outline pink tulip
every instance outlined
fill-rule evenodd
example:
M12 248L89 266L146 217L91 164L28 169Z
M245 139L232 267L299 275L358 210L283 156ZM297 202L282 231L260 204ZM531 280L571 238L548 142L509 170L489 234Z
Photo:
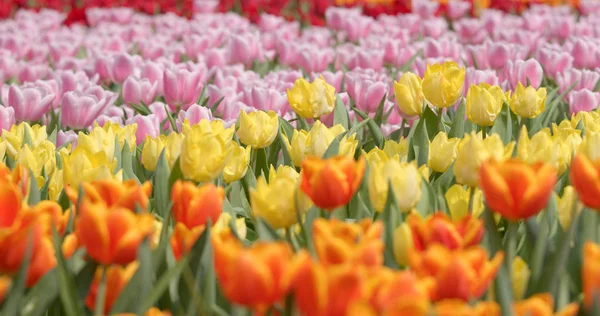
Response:
M357 108L368 113L375 113L382 99L388 92L389 86L384 82L378 81L374 81L351 74L347 74L346 77L347 91L349 95L354 101Z
M176 123L179 131L181 131L183 123L187 120L190 125L194 125L199 123L203 119L212 120L212 114L209 108L201 106L197 104L193 104L185 111L180 111L177 118Z
M600 102L600 93L591 91L587 89L576 91L571 92L569 96L569 111L571 115L581 111L590 111L595 110L598 106Z
M107 109L112 103L112 94L107 94L102 98L98 98L98 96L94 94L88 94L78 91L72 91L64 94L61 106L61 124L65 127L69 127L78 130L84 129L92 125L95 119Z
M287 95L274 89L270 88L261 88L255 86L251 88L244 91L242 101L247 105L255 108L259 110L267 111L272 110L282 116L288 111L289 105L287 99Z
M179 108L187 109L193 103L197 102L202 90L203 85L202 83L204 74L198 71L193 72L183 69L165 69L163 77L164 98L173 112Z
M227 65L227 50L224 48L209 48L211 49L207 49L204 55L204 60L209 68L218 67L222 67L226 65Z
M439 2L435 1L423 0L419 0L421 1L413 1L412 4L412 11L417 14L423 18L426 18L434 16L437 11L439 7Z
M551 48L543 48L538 49L536 56L537 59L543 67L546 73L552 78L556 78L559 73L564 73L566 70L571 68L574 60L572 56L568 52L550 49Z
M421 26L421 34L426 37L434 38L435 39L439 38L443 35L448 32L448 25L447 21L443 18L428 18Z
M167 111L165 107L166 106L164 103L160 102L154 102L148 106L152 114L156 115L160 123L164 122L162 129L166 131L171 129L169 128L171 128L170 122L167 121Z
M369 35L371 26L374 20L370 17L365 16L361 16L351 20L346 20L343 25L343 30L344 30L349 41L357 41L368 36Z
M39 120L49 111L54 100L55 96L50 86L41 82L37 82L35 83L27 83L21 86L11 85L9 91L7 105L13 108L14 110L15 119L19 122L24 121L29 121L31 122Z
M452 59L456 61L460 60L462 47L459 43L454 40L446 38L437 40L429 38L424 41L424 48L423 50L425 58L438 58L443 57Z
M361 11L357 8L340 8L332 6L326 10L325 15L326 20L329 27L335 30L342 30L346 21L355 19L361 16Z
M537 89L541 84L543 76L543 71L542 67L538 61L534 59L529 59L525 61L521 60L514 61L514 63L509 61L506 70L506 74L505 74L511 89L515 89L519 81L525 86L529 80L531 86Z
M156 95L156 83L152 84L148 79L138 79L132 76L130 76L125 80L122 91L123 95L123 100L125 103L138 105L142 104L148 105L153 102Z
M488 34L484 27L484 25L482 21L478 19L462 19L457 21L453 24L454 28L458 34L461 42L466 43L479 44L483 42L488 36Z
M327 71L322 71L324 72L316 73L312 73L311 75L311 79L313 80L322 76L328 84L332 85L338 92L342 90L342 82L344 74L342 71L333 72Z
M111 67L109 70L111 75L112 80L117 83L123 83L126 79L128 77L133 73L134 69L134 63L133 58L129 55L124 53L120 53L113 57Z
M574 59L573 66L577 68L593 68L599 66L596 56L600 50L599 45L593 42L586 39L578 38L574 40L573 46L571 50L571 54Z
M145 115L138 114L131 118L126 121L126 125L137 124L136 137L136 144L139 146L147 137L156 138L160 135L160 122L157 116L153 114Z
M10 130L10 129L15 123L15 113L13 108L11 107L6 107L0 106L0 131L5 130Z
M148 61L142 66L141 73L141 79L148 79L152 84L156 84L156 93L162 96L163 90L163 75L164 69L157 63Z
M298 66L302 68L307 72L316 72L325 71L329 65L334 59L334 53L333 49L328 49L318 48L314 46L305 46L305 48L296 56L295 63Z
M56 147L60 147L66 144L70 143L74 146L76 146L78 136L76 132L72 130L62 131L64 130L59 130L56 136Z
M468 13L471 8L471 3L467 1L449 1L447 4L447 12L448 18L452 19L450 20L455 20L459 19L463 17Z
M22 65L20 70L17 75L18 80L22 83L32 82L43 79L48 77L51 71L49 65L45 64L32 64L28 63Z
M600 79L600 73L596 71L586 70L580 70L572 68L568 70L563 73L559 73L556 80L558 86L561 93L566 91L574 84L572 91L576 91L585 89L593 91L597 84Z
M239 35L231 35L228 46L227 45L229 60L230 63L241 63L245 65L250 65L256 61L264 61L264 56L258 35L251 33L246 33Z

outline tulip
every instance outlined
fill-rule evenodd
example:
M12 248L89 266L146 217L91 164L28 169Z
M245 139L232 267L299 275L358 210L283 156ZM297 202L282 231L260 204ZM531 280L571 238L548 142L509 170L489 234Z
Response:
M149 197L152 191L152 186L150 182L146 182L140 185L134 180L119 181L114 179L103 179L84 183L83 182L82 187L84 195L80 200L86 200L95 204L99 203L105 205L109 208L120 207L125 208L133 212L136 212L136 204L141 210L145 211L149 204ZM71 187L66 187L65 192L75 206L80 199L78 195L79 189Z
M368 178L369 188L369 197L373 206L377 212L383 212L388 198L389 190L391 189L395 197L397 205L401 212L407 212L414 208L421 198L421 189L422 177L417 168L415 163L400 162L392 159L382 163L377 162L370 165L369 180Z
M135 135L136 143L138 146L148 137L157 138L160 134L161 128L160 124L161 124L157 116L154 114L144 115L138 114L133 117L127 120L126 124L136 124L137 126Z
M543 71L542 66L537 60L533 59L529 59L525 61L521 60L516 60L514 63L509 61L506 68L507 79L510 85L510 88L515 89L518 85L519 82L524 85L529 82L531 86L536 89L540 86L542 81L543 75Z
M282 299L287 292L289 286L288 282L284 282L284 277L291 261L291 254L287 244L282 242L263 243L259 242L248 248L243 247L241 243L230 234L224 235L215 235L212 239L214 250L214 265L221 290L226 298L232 303L247 306L258 312L263 312L274 303ZM244 267L244 273L239 273L239 267Z
M20 149L16 156L16 161L28 170L31 170L36 178L38 186L41 188L45 182L43 171L44 171L46 175L52 175L56 167L56 160L55 145L50 141L46 140L32 150L30 148L27 144Z
M45 140L47 140L48 136L46 130L46 126L35 125L31 126L27 122L23 122L17 125L13 125L9 130L4 130L2 133L2 137L6 142L7 146L6 148L6 152L11 159L15 159L18 151L22 147L25 136L25 133L29 134L29 138L31 139L32 146L36 147Z
M500 316L500 306L494 301L479 301L473 306L467 302L460 301L460 300L449 299L437 302L434 307L434 314L437 316L468 316L472 315L483 316Z
M598 295L600 288L600 246L592 242L588 241L584 244L583 255L583 262L581 270L582 287L582 291L584 295L584 306L589 309L593 307L594 302L598 300Z
M214 186L213 184L206 184L200 187L190 182L175 181L171 193L171 199L173 203L172 211L175 221L182 223L189 229L202 225L206 225L209 221L213 224L217 221L222 211L222 207L224 196L224 192L223 188Z
M287 90L288 100L292 108L300 117L307 118L318 118L333 111L335 104L335 89L330 85L321 77L316 79L311 83L307 82L304 78L300 78L295 82L293 87Z
M354 162L354 159L341 156L328 159L310 157L305 160L302 165L303 170L301 184L301 189L312 201L316 206L330 211L338 207L346 205L354 195L361 183L365 169L365 163L364 158Z
M244 177L247 171L250 161L251 146L245 147L241 146L238 146L236 142L235 144L232 143L233 150L232 151L232 157L226 165L223 170L223 179L225 183L230 183L238 180Z
M0 276L0 304L3 302L5 297L8 292L9 288L10 288L12 283L12 279L10 277L6 276L2 276L1 278Z
M108 122L101 127L108 135L112 131L117 138L119 145L119 149L123 149L126 141L129 146L130 152L134 152L136 145L136 139L137 125L136 123L125 125L127 126L121 126L120 124L112 122ZM95 129L99 127L94 127Z
M493 160L487 162L482 165L480 170L481 186L487 205L493 210L509 220L514 221L527 218L540 212L546 205L555 185L557 176L556 169L549 165L542 163L537 163L529 165L518 159L513 159L503 162L497 162Z
M527 264L521 257L518 256L514 258L512 266L512 285L514 297L515 300L520 300L524 298L525 294L530 278L531 272Z
M388 93L389 85L383 81L375 81L370 78L357 75L348 74L346 77L347 92L354 102L357 108L368 113L375 113L380 103ZM387 101L387 99L383 102Z
M175 226L173 233L171 236L170 243L175 259L179 260L185 255L189 252L205 229L204 225L197 226L192 228L188 228L184 223L178 222Z
M116 175L112 175L116 167L116 160L109 160L103 152L94 153L79 147L78 147L71 153L60 152L63 169L63 178L64 184L69 185L77 189L81 183L95 180L115 178L118 179L122 178L122 174L120 170Z
M107 68L111 80L117 83L123 83L134 71L134 60L132 56L126 53L120 53L112 57L111 61Z
M177 158L179 157L181 149L181 145L183 142L184 136L175 132L171 132L168 136L161 135L157 138L146 137L142 151L142 164L148 171L155 171L159 157L164 148L165 151L165 157L169 168L172 168Z
M476 135L473 133L465 136L459 144L457 157L455 161L453 171L455 175L457 184L465 184L471 187L477 187L479 183L479 170L482 163L488 159L492 158L498 161L502 161L511 158L515 143L511 142L505 147L497 134L488 135L486 139L482 140L480 135Z
M580 148L580 153L575 156L571 162L570 177L571 183L577 192L578 197L585 206L595 209L600 209L600 195L598 195L600 191L600 174L598 164L600 158L595 152L595 145L587 146L586 141L588 138L587 136ZM590 147L590 151L585 150Z
M578 303L572 303L565 306L555 313L553 312L554 308L554 301L551 295L546 293L536 294L522 301L513 303L514 314L519 316L532 315L545 315L568 316L573 316L578 315L579 309Z
M419 76L411 72L406 72L400 78L398 82L394 82L394 90L397 104L400 108L401 112L408 116L420 116L423 109L423 103L422 80Z
M534 118L544 111L546 100L546 89L542 88L536 89L531 86L525 88L519 81L509 102L510 109L516 114L524 118Z
M125 266L114 265L107 267L99 267L96 272L85 301L85 305L91 310L95 310L95 304L96 304L99 287L102 279L102 274L106 275L105 281L107 290L104 302L104 311L109 312L113 305L117 300L122 291L136 272L139 266L139 262L135 261Z
M555 192L554 195L557 201L557 214L558 220L563 230L567 231L570 226L575 214L582 210L582 206L578 201L576 193L574 187L568 184L563 190L562 196L558 196Z
M180 166L185 178L200 182L207 182L216 179L222 172L227 163L230 158L231 150L231 139L234 131L233 127L225 129L221 122L216 122L212 124L203 119L199 124L191 126L187 131L184 124L183 128L185 137L181 146L180 161Z
M15 123L15 113L13 108L12 107L8 107L0 106L0 131L5 130L10 130L11 128Z
M473 299L477 299L483 295L495 277L503 261L504 256L503 252L497 252L495 256L488 262L486 250L477 245L466 249L452 251L438 244L434 244L423 252L412 251L409 257L409 266L420 278L431 277L435 282L435 286L431 294L431 300L454 299L465 301Z
M468 208L470 196L470 190L474 190L471 188L466 189L461 185L455 184L448 189L444 195L451 218L455 221L462 219L469 214ZM472 203L473 207L472 211L473 217L478 218L482 213L484 208L481 189L474 188L475 191L473 195L474 202Z
M409 254L415 246L411 229L406 223L403 223L395 229L393 235L393 250L394 256L399 265L403 265L403 266L408 264L408 256Z
M197 102L201 93L204 74L199 71L190 72L190 71L183 69L173 70L169 69L165 69L163 77L163 83L164 95L166 102L173 111L179 108L183 108L185 110L192 104Z
M114 207L110 209L102 203L94 203L85 200L80 204L78 217L75 223L75 233L80 243L86 250L88 255L97 262L105 265L112 264L127 264L133 262L136 258L138 248L145 238L149 237L153 232L153 216L147 213L141 214L136 214L125 208L121 207Z
M445 62L442 64L427 65L422 84L423 94L426 100L438 108L445 108L453 105L458 101L461 96L465 77L465 69L460 67L454 62Z
M321 121L316 121L309 132L302 130L294 130L290 147L290 151L294 165L300 167L305 159L309 156L322 157L333 141L338 135L344 132L344 128L340 125L336 125L328 129ZM351 137L344 136L340 142L338 154L348 157L353 157L358 143L353 134Z
M115 152L117 135L115 135L115 131L111 128L107 130L96 126L87 134L80 131L77 137L77 148L88 151L93 154L99 153L103 153L109 161L113 160L115 156Z
M447 134L444 132L439 132L430 143L429 147L428 164L433 170L441 173L445 172L456 158L458 150L458 147L460 140L459 138L450 138L449 140Z
M240 114L239 128L237 134L241 142L246 145L255 148L265 148L271 145L277 136L279 129L279 116L273 111L264 112L260 111L252 112L248 114L242 110Z
M197 104L191 104L187 110L181 110L178 115L176 122L179 131L183 130L182 129L182 125L187 121L189 125L193 125L197 124L202 120L212 120L213 118L211 111L209 108L201 106Z
M50 87L46 85L34 83L29 83L21 86L11 85L8 94L8 102L6 105L14 109L14 116L17 121L38 121L51 109L52 103L55 99L55 95Z
M466 110L469 120L480 126L492 126L496 118L502 109L503 104L506 100L506 96L499 86L491 86L486 83L481 83L478 85L471 85L467 93L466 100Z
M84 129L90 127L96 118L104 112L115 101L116 95L109 92L102 91L96 94L86 93L78 91L72 91L64 94L61 107L61 125L76 129Z
M484 232L483 221L469 215L467 215L461 219L456 221L451 220L445 213L435 213L424 219L417 214L412 214L406 219L412 231L415 246L414 250L421 251L428 249L432 244L439 244L450 250L459 249L465 249L469 247L478 245L483 240Z
M134 77L130 76L125 80L122 93L123 97L123 101L128 104L142 105L142 103L146 105L150 105L153 101L157 93L157 82L152 83L147 79L138 79Z

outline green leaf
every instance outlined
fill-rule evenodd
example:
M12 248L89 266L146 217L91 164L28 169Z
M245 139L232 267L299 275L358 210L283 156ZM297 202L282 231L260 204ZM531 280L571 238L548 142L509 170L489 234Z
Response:
M488 134L498 133L501 138L504 144L509 143L512 139L513 132L512 129L513 124L511 119L510 110L507 104L505 102L500 114L496 119L493 126Z
M368 120L367 125L371 134L373 141L374 139L375 145L379 148L383 148L385 138L384 137L382 132L380 128L374 120ZM365 113L361 111L356 108L352 109L364 120L365 120L370 117Z
M169 168L168 164L166 160L166 156L165 149L163 149L159 157L156 168L153 181L154 201L157 214L164 218L167 214L169 210L170 196L170 191L168 186L169 182Z
M62 253L60 237L58 235L55 229L53 229L53 238L55 251L57 262L59 293L63 308L63 310L67 316L73 316L84 315L84 308L82 303L85 298L95 272L96 268L95 262L91 261L88 264L88 270L85 267L80 273L87 271L92 267L93 271L89 280L82 275L80 280L79 275L76 279L70 270ZM81 287L88 285L82 291ZM76 283L76 281L81 281L81 283Z
M241 182L244 192L246 199L242 200L242 202L247 199L247 202L251 203L250 200L250 188L252 188L256 187L256 177L254 173L251 168L248 168L248 169L245 175L241 180ZM251 218L254 216L251 212L248 212L246 217Z
M30 149L33 149L33 143L32 136L29 132L29 129L25 128L23 128L23 136L22 147L27 146L25 145L29 146Z
M140 305L140 310L147 310L156 304L166 290L169 286L172 280L178 279L184 268L188 266L190 260L189 256L186 256L183 258L167 271L159 278L150 292Z
M379 126L381 126L383 124L384 114L384 110L385 102L387 99L387 93L386 93L381 100L376 111L376 113L374 119L375 123Z
M118 135L116 135L115 138L115 144L114 155L117 163L116 166L115 170L117 171L121 169L122 169L122 150L119 142Z
M164 106L165 110L166 115L167 113L167 118L170 124L173 131L177 131L178 130L176 122L174 118L171 113L172 112L168 109L167 105Z
M255 228L261 240L268 241L276 241L283 240L283 238L277 233L273 227L262 218L257 218L257 219Z
M183 180L183 175L182 171L180 167L180 157L178 157L175 162L173 166L173 169L170 174L169 179L169 188L168 192L171 192L174 183L178 180Z
M438 210L437 206L437 202L436 193L429 183L423 177L422 181L421 188L422 193L421 198L416 207L417 211L424 217L425 217L434 212Z
M385 248L384 255L384 265L390 268L397 269L398 265L395 258L393 250L394 240L394 232L398 224L398 215L400 214L400 210L398 208L395 195L390 181L388 185L388 191L387 198L383 213L384 235Z
M282 129L284 133L288 140L293 136L293 132L295 128L286 120L280 117L279 120L279 125Z
M212 105L210 109L212 113L214 113L220 104L221 104L225 97L224 96L219 99Z
M138 250L137 257L139 264L138 268L130 280L121 292L110 310L110 314L127 313L137 312L138 315L142 315L146 310L138 310L142 306L138 304L141 299L145 298L151 289L154 277L152 263L152 256L148 240L145 240L140 246Z
M132 158L133 154L130 151L130 147L126 140L125 142L122 151L122 160L123 176L124 180L134 179L135 180L139 183L141 182L139 180L133 171Z
M452 126L448 134L448 138L452 138L456 137L461 139L464 135L466 109L465 100L463 99L460 104L455 114L452 122Z
M21 307L22 301L25 295L27 276L33 251L33 232L28 231L27 245L25 255L15 278L13 278L12 283L6 295L0 315L17 315Z
M422 123L426 120L420 120L416 128L415 133L411 140L413 143L413 149L415 154L415 158L417 161L418 166L423 166L421 165L427 164L428 160L429 150L429 138L427 129L426 124Z
M546 210L542 212L542 219L538 229L535 218L530 218L525 222L527 231L530 236L535 236L533 251L531 255L530 266L531 275L528 287L528 297L533 294L534 287L537 286L540 281L542 274L543 266L545 262L545 257L549 235L550 228L549 213L548 208L557 208L556 200L553 196L552 198L553 203L549 202Z
M40 193L35 175L30 169L29 172L29 176L30 180L29 187L29 192L28 205L33 206L39 203L41 199L40 197Z
M348 130L350 126L349 120L349 116L346 108L339 95L336 95L336 98L334 112L334 125L335 125L339 124L343 126L345 130Z
M425 125L427 131L427 135L428 135L430 140L434 138L436 134L437 136L439 126L438 121L439 120L438 116L429 106L425 106L423 113L419 122L420 123Z
M264 176L266 180L268 180L269 172L269 167L268 165L266 149L264 148L255 148L256 157L255 164L255 175L262 175Z
M145 116L148 115L152 114L152 112L145 104L141 103L142 104L129 104L135 111Z
M327 158L331 158L336 156L337 155L338 155L340 143L339 139L336 136L325 152L322 158L326 159Z
M282 152L284 164L290 166L294 165L293 164L292 158L289 147L288 146L289 143L283 131L283 127L282 129L281 127L278 133L278 138Z

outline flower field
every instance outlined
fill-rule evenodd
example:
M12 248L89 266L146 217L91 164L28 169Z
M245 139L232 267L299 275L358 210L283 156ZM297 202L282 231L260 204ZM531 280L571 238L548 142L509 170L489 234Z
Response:
M129 8L80 7L84 23L55 10L8 10L10 17L0 21L0 315L54 316L107 315L354 315L435 315L600 315L600 25L600 1L423 1L403 2L306 1L284 6L281 1L199 1L192 14L174 15L176 4L152 15Z

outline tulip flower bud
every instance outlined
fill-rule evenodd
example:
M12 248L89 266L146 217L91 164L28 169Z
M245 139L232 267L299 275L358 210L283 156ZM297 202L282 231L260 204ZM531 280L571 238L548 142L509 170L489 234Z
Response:
M466 112L470 121L480 126L492 126L497 116L501 112L505 100L506 102L506 97L502 90L499 86L491 86L486 83L481 83L478 85L471 85L467 93L466 100Z
M223 179L225 183L230 183L238 180L244 177L247 171L249 164L250 160L251 146L243 147L232 141L232 155L229 161L226 165L223 170Z
M304 78L300 78L295 82L293 87L287 90L288 100L292 108L300 117L307 118L318 118L333 111L335 104L335 88L328 84L322 77L316 79L311 83L307 82Z
M370 165L369 180L369 196L372 204L377 212L383 212L387 200L388 190L392 190L395 195L398 208L403 212L407 212L414 208L421 198L421 191L422 175L418 170L415 163L400 162L396 160L389 160L384 163L377 163Z
M394 82L394 90L397 104L402 112L403 113L408 116L419 116L422 114L423 104L422 79L417 75L411 72L405 72L398 82Z
M262 111L256 111L248 114L242 110L240 112L240 125L238 131L238 137L243 144L257 148L264 148L270 146L277 136L279 129L279 116L273 111L264 112Z
M411 230L407 223L403 223L394 230L393 239L393 250L394 256L398 264L403 265L403 266L408 264L408 255L410 251L414 248L414 243Z
M450 140L445 132L439 132L435 137L429 146L428 165L435 171L442 173L446 171L455 159L457 155L458 147L460 140L459 138L450 138Z
M546 88L540 88L537 90L531 86L525 87L519 82L509 102L510 107L513 112L519 116L525 118L534 118L544 111L546 100Z
M443 108L452 106L458 101L462 94L465 76L465 69L459 67L457 63L449 61L439 64L427 65L422 84L423 95L431 104L439 108Z

